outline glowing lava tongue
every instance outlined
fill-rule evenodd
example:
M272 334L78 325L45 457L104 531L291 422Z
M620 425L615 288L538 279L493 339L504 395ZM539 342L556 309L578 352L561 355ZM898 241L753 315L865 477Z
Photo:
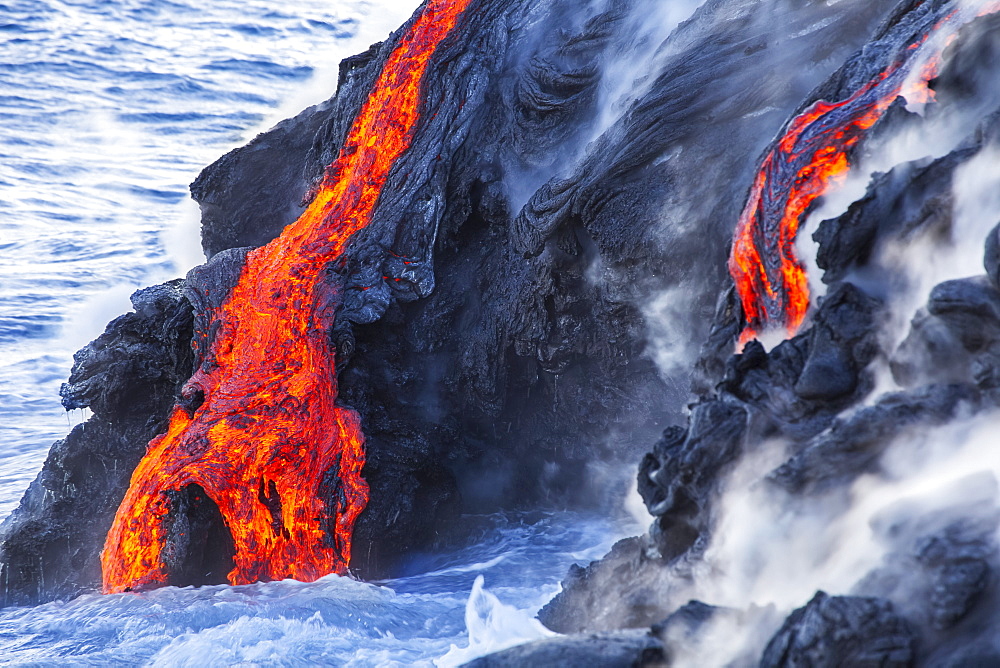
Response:
M104 592L109 593L166 584L169 575L164 561L173 499L189 485L199 485L219 508L235 545L235 566L228 576L232 585L290 577L309 582L328 573L345 573L350 559L353 524L368 501L368 487L360 475L365 458L359 416L353 411L338 405L334 350L329 340L339 296L324 278L327 265L342 254L350 236L368 224L394 161L409 147L418 118L421 79L439 42L447 35L470 0L431 0L387 60L371 94L355 120L337 160L329 167L318 194L300 218L271 243L249 253L238 283L222 306L210 314L213 332L202 366L184 387L185 398L205 397L192 416L180 404L174 409L167 432L153 439L132 477L129 490L119 508L102 553Z
M841 102L817 101L789 123L783 135L764 158L735 231L729 266L744 312L746 326L740 337L741 346L770 326L784 326L790 336L795 334L805 318L810 299L806 273L795 252L795 244L800 224L816 199L845 179L850 169L848 154L901 94L912 102L927 102L934 98L926 83L937 75L941 48L924 60L915 80L907 81L929 35L947 24L961 25L960 11L955 11L937 23L929 33L908 46L900 60ZM978 16L1000 10L1000 3L993 2L980 9Z

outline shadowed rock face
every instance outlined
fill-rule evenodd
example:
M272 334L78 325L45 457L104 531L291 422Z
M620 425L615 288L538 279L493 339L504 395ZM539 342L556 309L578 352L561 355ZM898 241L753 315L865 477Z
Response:
M98 339L76 354L73 372L61 391L66 409L90 407L94 415L53 446L41 473L27 490L17 511L4 521L0 565L0 604L28 604L57 597L69 597L99 585L101 575L98 555L114 513L149 440L165 427L165 419L176 395L193 370L194 361L190 343L193 333L193 310L182 289L181 280L135 292L131 299L135 311L115 319Z
M826 666L847 665L901 668L912 665L915 637L905 621L896 615L889 603L880 599L857 597L831 597L820 591L805 607L794 611L766 648L760 663L762 668L776 668L786 666Z

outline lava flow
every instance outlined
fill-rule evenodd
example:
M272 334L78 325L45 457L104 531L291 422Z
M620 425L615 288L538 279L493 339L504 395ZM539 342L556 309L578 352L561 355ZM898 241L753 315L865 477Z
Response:
M925 103L934 100L927 83L937 75L942 47L925 59L914 81L910 74L914 63L931 33L948 24L955 24L960 12L955 11L937 23L930 32L908 46L899 60L840 103L818 100L790 122L782 136L764 158L735 231L729 267L744 312L745 326L739 341L740 347L770 326L785 326L789 336L794 335L804 321L810 302L809 286L805 270L794 250L799 227L815 200L845 180L850 169L849 154L901 94L911 102ZM1000 5L996 1L980 11L978 15L999 11Z
M153 439L136 470L108 535L102 557L104 592L109 593L167 584L171 555L164 553L173 527L178 493L197 485L215 502L232 537L235 563L227 578L234 585L289 577L309 582L329 573L347 572L354 522L368 502L368 488L360 473L366 457L358 414L337 404L336 353L329 340L340 295L325 278L327 266L342 254L351 236L368 224L394 161L409 148L418 119L421 79L438 44L451 31L470 0L431 0L388 58L337 159L328 169L315 198L301 216L274 241L249 253L238 282L223 305L210 314L210 339L201 366L185 386L182 401L174 408L167 432Z

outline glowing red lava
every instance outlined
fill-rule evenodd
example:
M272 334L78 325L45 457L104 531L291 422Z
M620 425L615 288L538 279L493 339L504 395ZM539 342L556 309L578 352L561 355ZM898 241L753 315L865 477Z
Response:
M784 326L789 336L794 335L805 319L811 301L805 269L794 251L799 227L816 199L843 182L850 170L849 153L901 94L911 102L923 103L933 101L933 94L927 83L937 75L943 48L956 36L951 34L921 65L914 81L909 81L912 68L930 35L945 25L962 23L953 19L961 13L957 10L939 21L929 33L908 46L898 61L841 102L817 101L790 122L779 140L763 159L734 234L729 267L742 306L746 324L739 340L740 347L770 326ZM1000 10L1000 3L993 2L978 11L979 16Z
M184 397L205 397L193 414L177 404L166 433L154 438L135 472L106 540L102 561L105 594L167 584L168 574L163 558L172 493L199 484L218 507L235 545L235 565L227 578L232 585L293 577L308 582L330 573L345 573L349 564L354 522L368 502L368 488L360 473L365 461L364 441L358 414L337 404L336 352L329 339L340 294L323 278L328 265L342 254L352 235L368 224L393 164L409 147L419 116L421 81L436 47L451 30L470 0L430 0L387 60L367 101L362 107L335 162L329 166L318 193L303 214L274 241L250 252L237 284L223 305L211 314L212 326L202 365L184 387Z

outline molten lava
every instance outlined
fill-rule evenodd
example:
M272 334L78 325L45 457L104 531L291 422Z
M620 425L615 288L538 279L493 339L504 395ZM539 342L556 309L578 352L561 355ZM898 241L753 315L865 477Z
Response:
M409 148L419 116L421 81L436 47L456 23L470 0L431 0L391 54L310 206L276 240L249 253L237 284L221 307L209 314L211 325L201 366L185 387L165 433L153 439L136 470L108 535L101 558L105 593L167 584L166 548L175 496L190 485L199 485L216 504L233 539L235 564L227 579L233 584L288 578L311 581L329 573L344 573L349 565L354 522L368 502L368 488L360 473L366 457L359 415L337 404L336 352L329 339L340 294L326 279L327 266L341 255L353 234L368 224L393 164Z
M799 227L816 199L844 181L850 169L849 157L852 150L901 94L910 102L923 103L934 101L928 82L937 76L943 45L923 61L913 81L911 73L930 34L949 24L958 24L959 10L939 21L930 32L909 45L897 61L846 99L839 102L817 101L790 122L779 140L764 157L735 231L729 267L742 306L746 324L739 341L741 346L771 325L783 325L791 337L804 321L810 302L809 286L805 270L794 250ZM978 11L979 16L1000 10L1000 3L993 2ZM954 33L943 44L954 39Z

